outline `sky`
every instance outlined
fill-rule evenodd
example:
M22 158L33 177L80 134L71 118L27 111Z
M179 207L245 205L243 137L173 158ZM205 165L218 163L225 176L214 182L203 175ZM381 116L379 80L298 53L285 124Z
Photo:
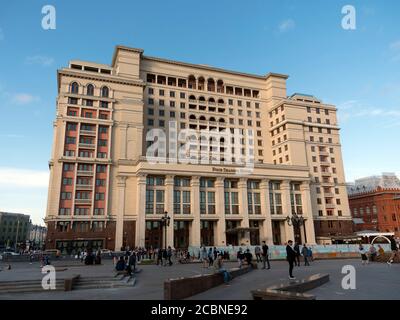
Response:
M110 64L114 46L123 45L144 49L146 55L258 74L273 72L289 74L287 95L297 92L312 94L326 102L337 106L341 135L343 157L347 181L384 172L394 172L400 175L400 76L400 2L396 0L331 1L315 0L300 1L278 0L274 1L258 0L241 1L221 0L184 1L180 0L138 1L53 1L3 1L0 10L0 210L30 214L34 223L42 224L45 215L49 172L48 168L53 138L52 124L55 117L57 86L56 72L74 59ZM54 30L42 29L42 7L51 4L56 10L56 25ZM353 5L356 15L355 29L349 30L342 27L344 5Z

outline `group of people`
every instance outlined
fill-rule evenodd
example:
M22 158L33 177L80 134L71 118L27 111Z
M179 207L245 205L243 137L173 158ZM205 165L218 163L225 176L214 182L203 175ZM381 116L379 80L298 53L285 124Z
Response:
M90 249L79 252L78 252L77 256L80 260L80 261L86 265L91 265L95 264L97 265L101 264L101 250L93 251Z
M289 264L289 279L291 279L292 280L296 278L293 276L293 272L294 266L300 266L300 257L302 256L304 260L304 266L308 266L311 264L308 262L313 261L313 255L311 247L307 247L307 244L304 244L300 250L300 244L296 241L294 244L292 240L289 240L286 247L286 257Z
M215 247L211 248L211 246L207 251L207 248L203 245L200 249L198 257L199 260L203 262L203 266L204 268L213 267L214 265L214 261L218 260L217 259L220 254L222 259L229 260L229 254L228 252L223 250L219 250Z

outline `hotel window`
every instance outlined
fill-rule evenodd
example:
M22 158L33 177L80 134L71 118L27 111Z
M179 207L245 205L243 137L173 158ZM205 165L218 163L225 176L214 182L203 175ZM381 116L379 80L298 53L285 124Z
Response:
M109 97L109 88L107 87L103 87L101 90L101 96L104 97Z
M164 106L165 105L165 101L162 99L160 99L159 102L159 106Z
M79 157L86 158L92 158L93 156L93 152L91 151L79 151Z
M202 178L200 180L200 213L203 214L215 214L215 192L213 188L214 188L214 179Z
M170 101L170 107L173 107L174 109L175 105L175 101Z
M108 108L108 102L102 101L100 101L100 107L103 108Z
M269 182L269 186L270 192L269 191L270 203L270 208L271 214L283 215L282 214L282 196L280 190L280 182Z
M165 111L163 110L159 110L159 115L160 117L164 117L165 115Z
M98 152L97 154L97 158L103 158L103 159L107 157L107 153L103 152Z
M107 169L107 166L105 165L97 165L96 170L97 173L105 173Z
M248 199L248 213L251 214L261 214L261 210L260 189L260 185L259 181L251 180L250 179L247 183L247 187L248 193L247 191Z
M248 100L246 103L246 107L250 108L251 106L251 104Z
M154 120L152 119L148 119L147 123L149 127L150 126L153 126L154 124Z
M159 95L162 96L164 96L164 90L160 89L159 91Z
M233 105L233 100L232 99L228 99L228 103L229 105Z
M99 139L98 142L98 146L107 146L107 140L101 139Z
M95 200L97 201L104 200L105 198L105 194L103 193L96 193L95 196Z
M307 112L310 113L311 113L311 107L307 107Z
M70 215L71 211L71 209L69 208L60 208L59 211L59 215Z
M66 137L66 144L75 144L76 142L76 138L74 137Z
M68 104L76 105L78 104L78 100L77 98L73 98L69 97L68 100Z
M148 94L153 95L154 93L154 89L152 88L148 88Z
M224 181L224 196L225 214L239 214L239 213L238 190L237 192L238 185L236 180L232 180L226 179Z
M181 111L180 116L181 119L185 119L186 117L186 115L183 111L182 113Z
M180 97L181 99L185 99L186 96L184 92L180 92Z
M63 168L63 170L64 172L73 171L74 167L74 164L68 163L64 163Z
M329 115L329 110L327 109L325 109L325 115Z
M72 193L70 192L61 192L61 200L71 200L72 198Z
M300 188L300 184L298 183L291 183L291 196L290 194L291 200L291 204L292 214L303 214L302 205L302 200Z
M70 87L70 92L74 94L78 94L79 92L79 88L78 84L79 83L73 82Z
M259 109L260 105L260 104L256 102L255 104L255 108L258 109Z
M319 114L320 114L320 109L318 108L316 108L316 113Z
M165 125L165 121L163 120L159 120L159 127L164 127Z
M95 208L94 211L94 215L104 215L104 209L102 208Z
M150 108L148 110L148 115L154 115L154 109Z
M174 91L170 91L170 97L175 98L175 92Z
M175 118L175 112L174 111L170 111L170 116L171 118Z
M149 98L148 100L148 104L150 105L154 105L154 99L153 98Z
M107 133L108 131L108 127L100 126L99 127L99 133Z
M67 131L76 131L77 125L76 123L67 123Z
M183 109L185 109L185 103L183 102L180 103L180 108Z
M89 96L93 96L94 94L94 86L91 84L90 83L87 87L87 95Z

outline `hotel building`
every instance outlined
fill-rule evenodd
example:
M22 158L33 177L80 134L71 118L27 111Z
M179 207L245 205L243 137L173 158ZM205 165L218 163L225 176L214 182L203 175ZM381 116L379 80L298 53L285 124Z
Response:
M349 209L335 106L324 103L313 96L302 94L286 95L286 81L288 76L280 74L257 75L145 56L142 49L117 46L110 65L73 60L66 68L58 70L58 95L52 156L50 162L50 181L46 221L48 228L46 247L72 251L86 246L113 249L138 246L165 246L161 218L167 211L171 223L166 229L166 244L178 248L197 246L255 245L265 240L270 244L283 244L290 238L305 243L324 243L333 236L351 234L352 223ZM196 132L250 132L246 138L220 139L213 148L223 154L229 147L234 155L231 159L220 158L220 163L189 163L168 160L164 163L152 164L146 156L146 150L152 143L145 139L152 128L165 130L167 137L166 146L177 145L169 134L174 123L178 132L189 128ZM237 164L246 154L251 156L251 170L237 174L243 165ZM194 152L203 150L201 144L192 143L188 148ZM302 217L302 224L288 223L288 217Z

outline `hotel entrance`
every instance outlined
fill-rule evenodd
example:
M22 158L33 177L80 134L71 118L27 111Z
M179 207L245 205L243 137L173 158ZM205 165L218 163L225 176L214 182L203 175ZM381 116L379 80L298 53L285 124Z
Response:
M208 246L214 246L214 221L205 220L201 220L201 245Z
M187 249L189 245L189 227L190 221L178 220L174 222L174 245L175 249Z
M239 244L238 233L236 230L239 226L240 228L240 221L236 220L226 220L226 243L227 245L238 246Z
M161 248L163 232L162 227L160 221L154 221L148 220L146 221L145 240L145 244L146 248L151 248L149 247L156 248Z
M251 220L249 221L250 229L250 244L253 245L260 245L260 232L259 228L260 222L257 220Z

